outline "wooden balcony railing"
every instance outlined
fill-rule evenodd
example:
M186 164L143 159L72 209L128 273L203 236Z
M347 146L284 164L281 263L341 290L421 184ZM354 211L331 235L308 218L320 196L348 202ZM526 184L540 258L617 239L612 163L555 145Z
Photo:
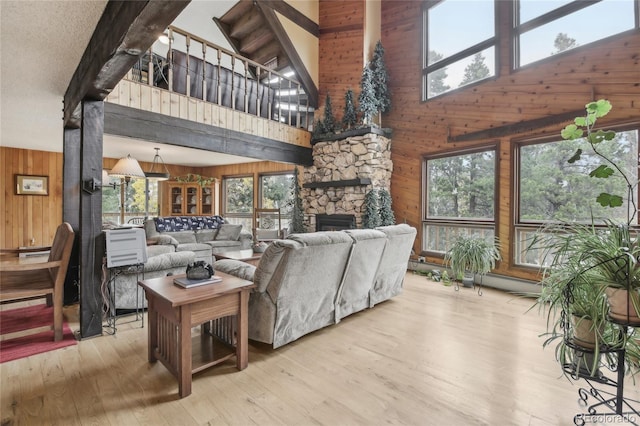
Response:
M294 71L280 73L259 64L178 28L172 26L167 29L168 45L157 42L141 58L134 66L126 78L132 81L153 86L256 116L271 119L298 128L309 129L313 122L314 108L308 105L308 98L300 83L295 80ZM167 50L161 51L165 45Z

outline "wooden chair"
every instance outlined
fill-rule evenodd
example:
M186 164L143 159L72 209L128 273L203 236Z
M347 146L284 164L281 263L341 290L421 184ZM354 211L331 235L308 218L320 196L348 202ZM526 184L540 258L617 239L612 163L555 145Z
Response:
M74 239L74 233L70 225L65 222L57 228L47 261L43 261L37 257L18 257L8 258L3 256L0 262L0 303L9 303L42 297L46 297L48 306L53 305L53 319L54 341L62 341L63 333L62 329L63 317L62 311L64 283ZM1 254L12 254L16 255L22 252L34 251L31 249L0 249ZM40 251L50 249L39 247Z
M128 224L139 225L143 225L145 220L145 218L143 217L132 217L134 218L130 218L127 222Z

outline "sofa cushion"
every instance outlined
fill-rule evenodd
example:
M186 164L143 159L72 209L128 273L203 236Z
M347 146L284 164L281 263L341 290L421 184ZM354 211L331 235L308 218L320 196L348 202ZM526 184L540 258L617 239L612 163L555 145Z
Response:
M151 240L156 242L159 245L168 245L177 246L179 243L176 239L171 236L167 234L158 234L157 236L152 238Z
M200 229L195 232L196 242L200 243L204 243L215 240L215 237L218 231L217 229Z
M219 229L215 239L218 240L226 240L237 241L242 230L242 224L237 225L229 224L222 224Z
M202 252L202 251L210 253L211 252L211 248L208 244L198 243L194 243L186 243L180 244L176 247L176 251L179 252L187 251L198 252Z
M182 231L180 232L172 232L171 235L179 244L184 244L197 243L196 236L194 232L192 231Z
M238 251L241 247L241 242L237 241L227 240L216 240L214 241L208 241L203 244L205 244L209 245L212 249L220 249L224 248L233 249L238 249Z
M195 258L195 254L191 251L184 251L186 252L167 253L148 258L148 261L144 265L145 272L157 271L162 270L179 267L184 267L186 272L186 265L193 262Z
M147 253L148 257L158 256L158 255L175 252L175 247L172 245L149 245L151 246L147 246Z

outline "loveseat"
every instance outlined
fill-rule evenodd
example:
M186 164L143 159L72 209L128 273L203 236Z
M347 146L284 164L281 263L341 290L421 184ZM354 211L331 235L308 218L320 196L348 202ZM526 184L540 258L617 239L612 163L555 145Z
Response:
M160 245L172 245L176 252L189 251L194 252L196 260L203 260L211 264L216 259L211 256L223 251L246 249L251 248L253 239L252 234L243 230L241 225L227 224L222 216L174 216L151 218L145 221L144 227L148 243Z
M305 234L292 234L287 239L273 241L263 254L257 267L246 263L228 259L216 261L213 268L254 282L256 286L249 299L249 339L270 344L276 348L295 340L308 333L338 322L347 315L369 308L400 293L411 249L416 236L416 229L405 224L368 229L317 232Z

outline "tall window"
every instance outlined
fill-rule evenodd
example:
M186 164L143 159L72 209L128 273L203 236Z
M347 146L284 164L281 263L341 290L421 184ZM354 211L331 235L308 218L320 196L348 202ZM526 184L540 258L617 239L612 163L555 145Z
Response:
M284 174L269 174L260 176L260 196L261 208L279 208L281 216L283 228L288 228L292 217L294 197L293 173L288 173Z
M517 149L518 172L517 195L516 252L516 263L523 265L540 266L542 253L536 253L527 249L528 243L541 225L546 223L563 222L601 223L606 219L622 222L627 222L627 205L617 208L602 207L595 201L600 192L622 194L626 199L626 184L620 175L616 174L607 179L590 178L589 173L595 165L603 162L586 150L582 154L580 162L567 163L579 146L584 147L585 142L577 140L571 141L562 140L549 142L520 145ZM638 129L618 130L614 141L600 143L598 147L601 152L616 163L624 165L625 174L638 181Z
M534 0L515 0L514 42L516 50L515 61L516 67L525 65L551 56L637 27L637 12L634 7L634 0L603 0L596 3L589 1L550 0L546 1Z
M125 185L121 179L113 179L104 183L105 187L102 188L102 218L103 222L110 222L121 225L127 224L130 219L134 218L159 216L159 207L158 194L159 188L158 181L142 179L132 179L129 185ZM106 186L113 183L120 185L115 187L112 186Z
M456 0L428 1L423 11L423 67L422 100L427 100L436 96L481 80L495 76L496 70L496 44L495 5L493 1L481 0L460 1Z
M496 151L493 147L477 151L451 154L444 156L426 158L423 167L424 195L423 242L422 247L424 251L444 254L457 235L461 234L477 234L493 240L495 232L495 192L497 176Z
M223 177L223 216L227 219L229 223L242 224L244 229L248 230L252 230L253 211L254 207L253 203L254 191L254 181L252 176L238 176L234 177Z

